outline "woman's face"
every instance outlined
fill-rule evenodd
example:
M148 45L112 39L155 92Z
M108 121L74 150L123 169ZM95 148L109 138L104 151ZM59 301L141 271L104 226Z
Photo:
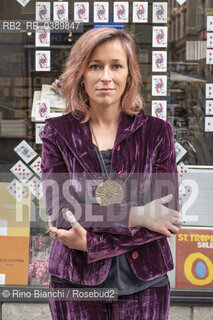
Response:
M124 92L126 85L128 74L128 65L127 56L125 51L121 43L118 39L105 42L96 48L91 56L90 60L86 69L83 75L85 89L89 97L90 107L95 106L109 106L113 105L119 108L120 104L121 97Z

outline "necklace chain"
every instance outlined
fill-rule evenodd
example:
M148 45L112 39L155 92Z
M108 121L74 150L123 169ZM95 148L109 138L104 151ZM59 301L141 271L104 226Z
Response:
M90 129L96 143L99 154L106 174L107 180L99 184L96 189L95 196L98 203L102 206L107 206L112 204L121 203L124 198L124 194L122 186L117 182L112 180L110 180L110 177L107 171L103 157L99 147L91 124L90 125Z
M103 157L98 145L97 140L94 133L92 126L90 124L91 131L96 143L97 147L101 160L104 167L105 173L108 181L109 179L110 181L110 177L107 171Z

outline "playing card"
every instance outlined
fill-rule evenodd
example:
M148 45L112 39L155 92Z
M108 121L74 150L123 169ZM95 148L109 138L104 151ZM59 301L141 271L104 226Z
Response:
M67 21L68 19L68 2L54 2L54 21Z
M159 76L156 75L152 76L152 95L155 96L166 96L167 94L167 76Z
M210 99L213 98L213 82L212 84L210 83L211 84L206 84L206 96L207 100L209 97Z
M15 0L18 2L24 7L28 4L30 0Z
M213 115L213 100L206 100L206 115Z
M114 22L128 22L129 12L129 2L114 2Z
M29 190L36 198L40 200L43 197L42 184L38 178L37 177L33 177L30 181L28 181L27 185L29 189Z
M41 168L41 157L38 157L30 166L33 171L41 178L41 173L42 175Z
M49 47L50 45L50 31L43 27L38 27L37 31L36 29L35 38L35 43L36 47Z
M20 160L9 170L22 182L24 182L28 180L32 177L33 174L24 163Z
M186 1L187 0L176 0L180 5L184 4Z
M207 31L213 31L213 16L207 16Z
M22 186L24 185L17 180L18 179L13 179L10 184L6 187L7 191L18 201L24 200L22 199L28 195L28 194L27 190Z
M181 161L177 167L178 177L182 179L184 175L185 173L186 175L189 171L188 167L182 162Z
M108 22L109 18L109 2L94 2L94 21L95 23L100 22Z
M207 48L213 48L213 33L207 33Z
M35 134L36 138L36 144L42 144L42 136L45 125L46 124L38 124L37 122L36 127L36 136Z
M206 52L206 64L213 64L213 50L209 49L207 49Z
M180 143L176 142L175 145L176 158L176 162L179 162L187 152L187 150L183 147L182 147Z
M29 163L37 154L25 140L22 141L22 142L17 145L14 149L15 152L27 163Z
M74 5L74 21L83 22L89 22L89 2L75 2Z
M49 21L50 19L50 2L36 2L36 20L39 21Z
M167 105L167 101L158 100L158 101L156 100L154 101L152 101L152 116L165 120L166 120Z
M148 22L148 2L133 2L133 22L136 23L144 23Z
M36 120L43 121L49 117L50 113L50 102L48 101L41 101L41 100L37 102L35 108L36 106Z
M180 184L179 187L179 200L180 206L184 206L183 205L186 200L188 200L188 195L190 195L192 191L192 190L191 186L186 185L184 182Z
M167 23L167 2L153 2L153 23Z
M152 72L166 72L167 70L167 51L153 51L152 54Z
M36 51L36 71L50 71L50 51Z
M213 117L205 117L205 132L213 132Z
M152 44L153 47L167 47L168 35L168 27L153 27L153 31Z

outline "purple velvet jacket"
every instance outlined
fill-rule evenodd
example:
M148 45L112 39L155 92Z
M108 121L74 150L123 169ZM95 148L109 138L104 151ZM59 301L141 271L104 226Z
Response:
M71 249L53 239L49 263L49 270L50 274L77 284L88 286L100 284L107 278L112 262L112 257L125 253L135 276L144 281L150 280L162 275L173 269L173 261L171 253L166 237L160 234L141 227L137 227L132 229L128 228L129 213L131 206L146 204L145 193L149 191L149 201L173 193L173 199L168 206L178 211L178 185L176 159L172 126L168 122L146 115L142 109L137 116L130 116L125 114L121 116L112 155L111 169L112 177L118 179L127 186L133 177L142 174L138 179L138 189L134 193L137 197L132 199L128 191L122 203L109 206L113 208L116 215L126 211L126 216L122 221L116 220L113 225L89 223L84 221L89 205L84 201L85 189L71 187L72 193L69 197L78 201L78 205L64 196L61 191L63 182L66 174L82 183L84 174L88 173L99 182L101 178L99 164L94 149L89 124L81 124L69 113L60 117L47 119L43 134L42 159L41 163L43 187L48 214L54 216L54 226L69 229L70 225L65 219L63 212L69 209L77 216L79 209L82 217L79 221L87 231L87 244L88 252ZM45 184L48 179L52 179L55 175L59 176L57 180L60 189L52 196ZM106 216L107 208L96 203L92 205L92 214ZM162 179L169 181L169 186L162 186ZM145 191L145 184L148 186Z

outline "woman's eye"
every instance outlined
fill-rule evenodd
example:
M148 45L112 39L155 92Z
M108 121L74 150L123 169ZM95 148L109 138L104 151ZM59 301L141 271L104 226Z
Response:
M90 69L99 69L100 66L96 64L92 65L91 64Z
M116 69L122 68L123 67L119 64L115 64L113 67Z

